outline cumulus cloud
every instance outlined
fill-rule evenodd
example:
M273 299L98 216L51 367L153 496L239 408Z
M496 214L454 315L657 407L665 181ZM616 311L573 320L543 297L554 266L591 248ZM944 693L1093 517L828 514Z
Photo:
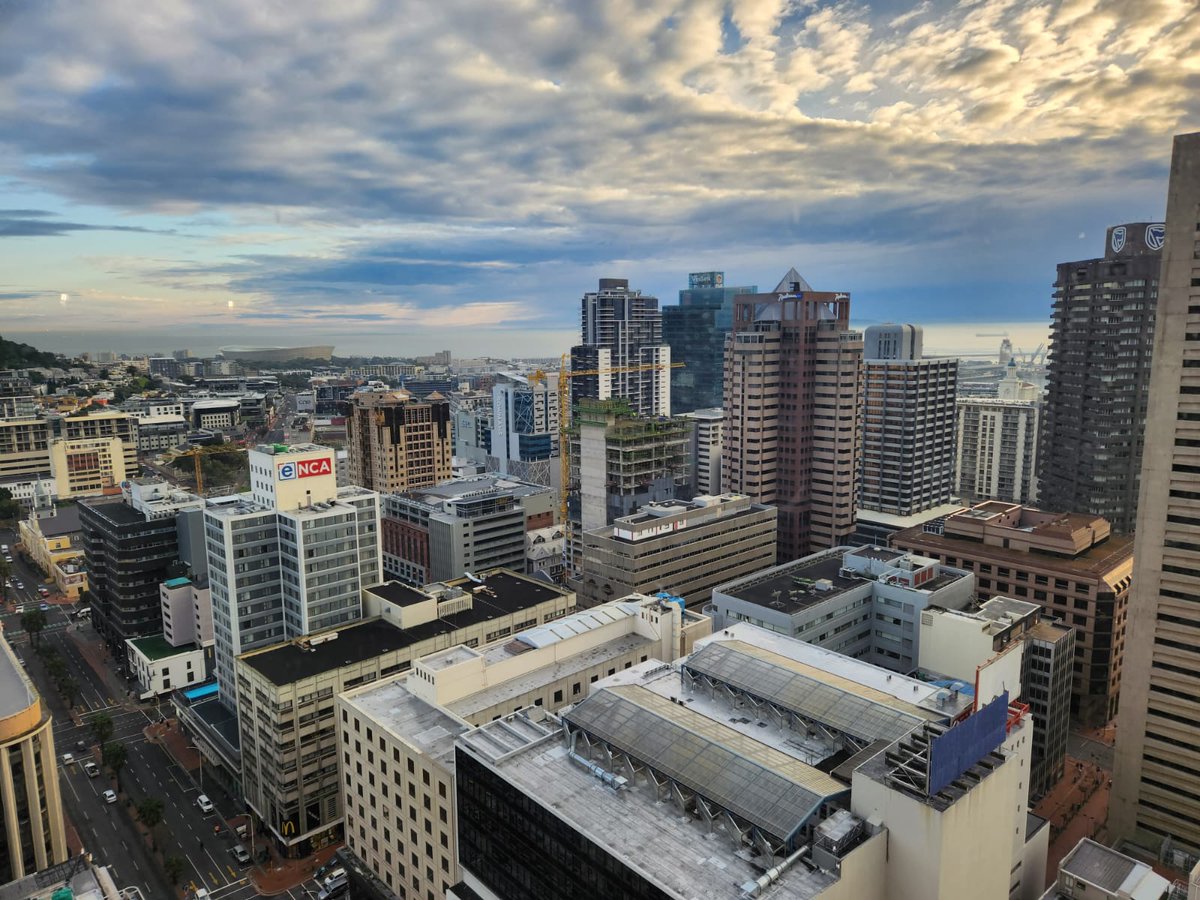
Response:
M94 228L140 230L115 221L120 213L159 217L165 231L214 215L223 223L196 229L212 237L205 251L167 259L138 251L136 233L113 268L131 293L211 297L218 315L301 316L314 300L390 322L447 322L450 310L479 302L466 325L574 316L572 300L599 270L619 265L665 280L659 265L701 258L772 249L784 270L797 252L833 258L869 233L878 247L968 245L984 209L993 234L1057 215L1068 239L1087 225L1077 192L1123 183L1123 198L1162 184L1171 132L1194 125L1200 108L1200 14L1191 0L929 0L899 14L834 0L616 0L610 3L456 0L436 4L379 0L247 4L238 0L117 0L88 7L55 0L9 4L0 33L0 174L65 201L111 211L112 222L90 224L18 209L0 213L0 236L86 238ZM380 291L395 299L376 310ZM231 292L248 302L226 307Z

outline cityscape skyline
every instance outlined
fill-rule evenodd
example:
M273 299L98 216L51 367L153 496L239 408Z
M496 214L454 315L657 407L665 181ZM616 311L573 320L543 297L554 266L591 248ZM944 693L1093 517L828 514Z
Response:
M326 338L350 348L368 340L447 345L549 355L568 345L578 294L599 277L619 277L668 303L693 271L723 269L735 283L768 283L791 264L818 290L848 290L855 296L858 321L968 322L980 317L1027 323L1046 318L1056 262L1094 256L1105 229L1117 222L1162 220L1169 134L1195 118L1197 102L1178 60L1194 58L1200 19L1183 1L1114 6L1083 0L1050 8L992 0L970 5L642 5L637 11L556 9L531 19L515 9L290 8L260 17L241 6L109 7L92 19L47 5L9 6L0 45L8 65L0 78L0 234L10 251L0 294L6 334L64 350L149 337L147 321L188 341L230 334L229 343L270 343L284 326L292 339Z

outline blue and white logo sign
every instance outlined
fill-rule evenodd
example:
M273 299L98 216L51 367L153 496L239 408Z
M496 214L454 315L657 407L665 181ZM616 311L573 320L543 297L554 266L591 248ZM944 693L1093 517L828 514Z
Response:
M1148 248L1156 251L1162 249L1165 243L1165 223L1155 223L1147 226L1145 233L1145 242Z
M278 472L278 476L280 480L293 480L297 478L297 471L296 464L290 462L279 465Z
M1111 248L1114 253L1118 253L1122 251L1125 246L1127 234L1126 226L1117 226L1112 230L1111 237Z

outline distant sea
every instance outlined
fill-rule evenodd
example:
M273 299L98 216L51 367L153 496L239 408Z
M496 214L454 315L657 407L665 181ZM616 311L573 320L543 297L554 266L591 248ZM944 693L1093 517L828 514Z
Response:
M959 356L982 359L998 357L1001 343L1005 334L1011 341L1017 355L1034 353L1040 345L1049 341L1050 321L1036 322L984 323L931 323L922 325L924 332L924 356Z

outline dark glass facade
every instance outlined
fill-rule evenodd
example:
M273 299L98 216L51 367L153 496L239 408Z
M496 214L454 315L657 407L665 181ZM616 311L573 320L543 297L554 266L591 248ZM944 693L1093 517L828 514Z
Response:
M1059 264L1055 287L1046 399L1039 438L1038 505L1048 511L1093 513L1107 518L1118 533L1131 533L1135 526L1155 325L1161 244L1155 223L1133 223L1108 229L1105 257Z
M686 366L671 371L672 416L700 409L721 407L723 400L723 350L725 335L732 330L733 300L738 294L754 294L758 292L757 286L725 286L723 272L705 272L689 274L689 288L679 292L679 305L662 308L662 339L671 348L672 362L683 362Z
M162 632L160 583L176 573L179 554L175 516L149 520L126 503L108 500L79 503L80 519L92 610L92 624L120 657L125 657L125 639Z
M456 786L460 864L504 900L590 900L594 898L622 898L626 900L666 900L671 896L650 882L464 750L456 748ZM612 822L612 828L621 828L620 822Z

